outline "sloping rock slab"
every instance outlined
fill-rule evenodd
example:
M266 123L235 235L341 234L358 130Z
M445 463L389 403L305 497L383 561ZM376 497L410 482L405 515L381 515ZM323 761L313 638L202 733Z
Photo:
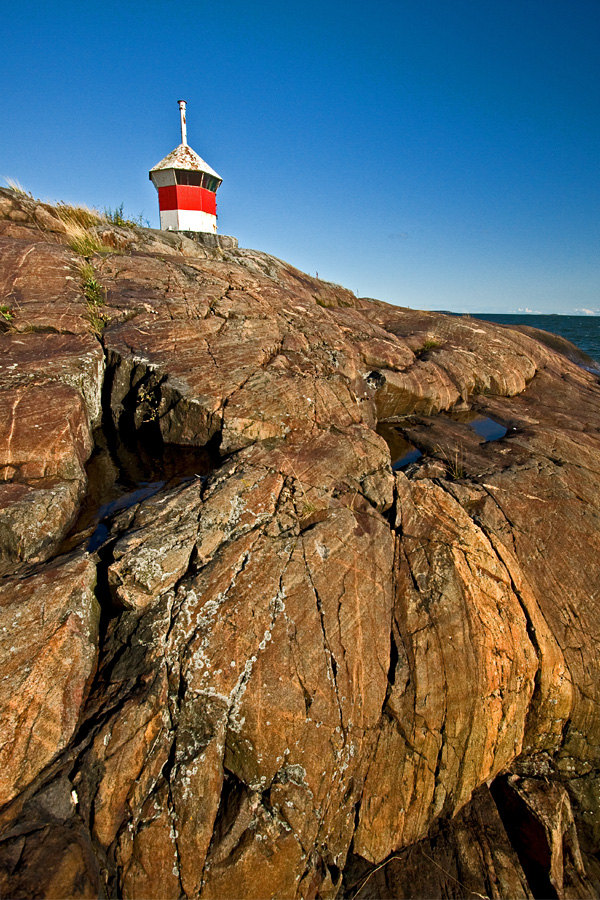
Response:
M49 565L26 578L4 579L0 585L0 716L0 806L6 804L35 778L38 774L67 744L74 733L96 664L99 610L94 594L96 567L86 555L76 555Z

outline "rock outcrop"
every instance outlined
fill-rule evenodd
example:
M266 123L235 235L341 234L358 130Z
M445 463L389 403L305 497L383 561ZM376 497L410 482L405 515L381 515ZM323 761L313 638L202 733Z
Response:
M91 220L74 230L75 212L0 189L0 648L1 660L0 893L8 897L241 898L426 897L587 897L600 895L600 388L597 377L531 334L464 318L397 308L315 279L264 253L239 249L234 240L208 241Z

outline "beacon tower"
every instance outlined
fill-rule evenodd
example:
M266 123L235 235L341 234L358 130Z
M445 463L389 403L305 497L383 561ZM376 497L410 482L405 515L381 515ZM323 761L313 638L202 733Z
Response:
M187 231L217 233L216 192L223 179L187 144L186 113L186 101L178 101L181 123L181 144L150 170L149 175L158 192L160 215L160 226L162 230Z

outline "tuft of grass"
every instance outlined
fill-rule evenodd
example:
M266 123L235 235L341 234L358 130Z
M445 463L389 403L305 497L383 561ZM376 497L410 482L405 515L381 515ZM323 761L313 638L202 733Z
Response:
M106 313L100 308L106 303L106 288L97 280L93 266L89 263L84 263L79 269L81 280L81 284L86 302L87 310L87 317L93 331L99 335L110 320L110 316Z
M103 241L92 229L96 226L102 224L103 218L97 211L84 206L74 206L59 202L56 208L58 216L65 226L69 245L73 251L79 255L89 259L96 253L105 252L109 250Z
M95 276L95 272L93 266L86 262L80 269L81 281L86 301L90 304L96 307L104 305L106 301L106 288L98 282Z
M318 305L323 308L348 308L352 307L352 303L342 296L337 296L333 299L325 300L316 294L312 294L313 297Z
M21 195L30 199L34 199L32 194L24 189L20 183L16 180L8 177L4 179L8 188Z
M414 350L415 356L419 358L421 357L429 351L438 347L441 346L441 342L435 339L427 339L423 341L421 346Z
M446 465L448 477L453 481L457 481L466 477L466 469L464 463L464 452L462 448L455 448L454 452L449 454L445 451L441 451Z
M126 217L124 213L124 204L122 203L113 210L109 207L104 209L104 218L111 224L121 227L149 227L150 222L141 215L131 218Z
M110 250L98 235L90 229L74 223L65 223L67 230L67 234L69 245L75 253L86 258L91 258L95 253L106 252Z
M91 209L83 205L75 206L59 201L56 207L57 215L67 227L72 226L87 229L101 223L102 219L97 210Z
M92 329L94 333L100 335L110 320L110 316L106 313L98 311L95 307L88 305L88 310L87 317Z

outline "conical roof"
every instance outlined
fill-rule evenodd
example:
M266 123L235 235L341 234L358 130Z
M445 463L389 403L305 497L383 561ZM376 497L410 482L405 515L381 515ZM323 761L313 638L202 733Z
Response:
M217 178L221 184L222 179L188 144L181 144L150 170L150 173L160 170L173 169L204 172Z

